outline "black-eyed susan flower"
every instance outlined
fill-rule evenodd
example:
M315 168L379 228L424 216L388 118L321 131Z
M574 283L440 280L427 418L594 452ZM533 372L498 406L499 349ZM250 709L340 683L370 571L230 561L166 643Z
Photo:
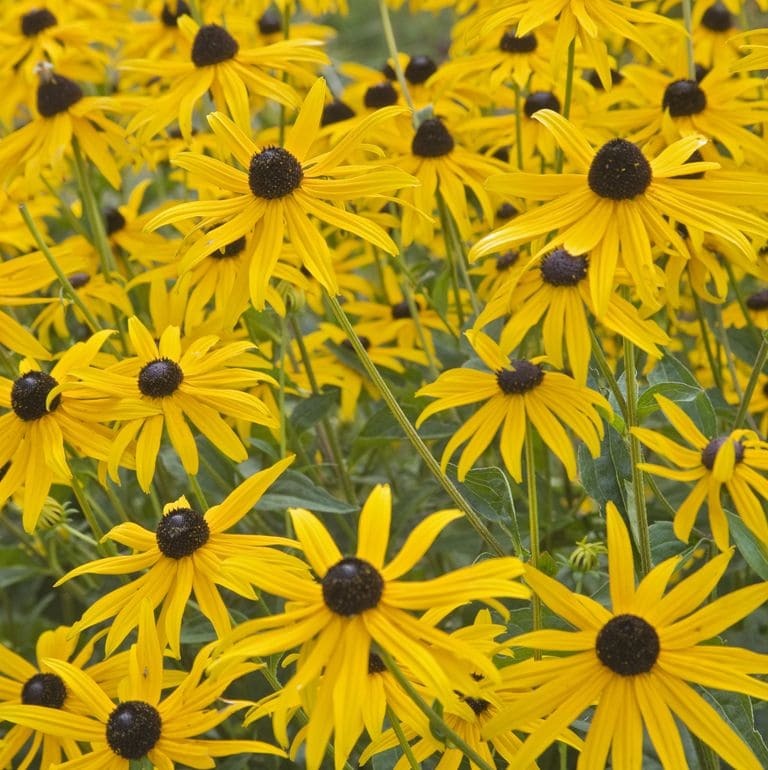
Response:
M274 380L264 373L238 367L236 359L254 346L249 342L234 342L219 346L219 338L213 334L182 342L179 326L166 326L158 343L135 315L128 322L128 334L136 355L103 369L92 367L81 372L81 387L92 401L92 414L99 414L102 421L117 421L121 423L109 452L108 461L110 474L117 480L117 469L130 445L136 438L137 476L141 488L147 491L154 475L156 461L165 429L186 471L193 475L198 472L199 455L188 420L225 455L240 463L247 458L246 449L222 415L276 428L275 418L258 398L237 388Z
M185 39L188 56L187 61L159 61L149 58L123 61L120 67L133 73L142 73L148 78L160 76L170 80L165 91L156 98L146 97L144 105L129 123L128 133L138 132L141 141L146 141L176 120L183 137L188 140L192 132L192 117L195 106L209 91L217 108L228 112L243 132L251 129L250 105L253 98L270 99L292 107L299 105L299 98L292 86L276 75L275 71L293 75L301 74L302 66L320 66L328 62L326 55L317 48L319 42L310 40L284 40L270 45L242 50L239 43L224 26L212 23L200 26L188 15L177 17L177 26Z
M613 503L607 505L607 533L611 611L588 596L572 593L564 585L531 567L526 567L526 581L545 604L577 630L538 630L510 640L513 645L554 652L564 656L525 661L505 668L501 676L513 692L530 685L536 689L490 721L483 732L489 737L532 718L546 716L539 729L527 738L515 758L515 767L526 767L556 738L558 731L574 722L590 705L597 704L578 762L578 770L602 770L611 751L614 765L639 767L643 753L643 734L645 728L665 770L677 770L689 767L675 717L732 766L748 770L759 770L762 766L741 738L689 683L766 699L768 686L750 675L768 670L768 657L737 647L703 644L748 615L768 599L768 583L758 583L727 594L700 608L727 568L732 553L721 554L664 593L681 558L675 556L659 564L636 587L632 549L627 529Z
M481 327L505 315L507 319L500 337L500 345L505 350L514 350L533 327L543 319L541 336L546 354L555 366L562 369L567 359L576 381L581 384L586 384L589 363L591 355L590 326L595 322L588 317L594 313L588 287L589 258L585 255L575 256L558 247L544 256L539 264L529 269L511 289L503 285L490 299L476 321L476 327ZM669 337L653 320L643 318L630 302L614 292L602 317L601 322L608 330L625 337L656 358L662 357L658 346L669 344Z
M714 540L720 550L726 551L729 546L729 528L722 502L723 488L728 494L736 511L750 531L762 542L768 544L768 523L766 519L765 506L768 499L768 480L765 473L768 469L768 442L761 440L752 430L737 430L707 439L687 414L671 400L658 394L655 398L665 417L689 446L684 446L653 430L635 427L631 430L645 445L677 467L671 468L653 463L643 463L640 467L649 473L683 482L695 482L694 486L676 512L674 522L674 532L682 541L687 541L701 507L706 501L710 526Z
M442 373L435 382L422 387L415 395L437 398L422 411L417 421L417 427L436 412L485 401L451 437L442 453L441 466L445 469L452 455L463 443L467 442L458 463L458 476L461 481L500 429L500 451L507 470L516 481L522 478L521 454L526 435L526 425L530 421L544 442L563 464L569 477L574 478L576 474L576 455L564 426L569 427L595 457L599 455L603 428L602 418L595 407L610 415L611 407L602 395L578 383L569 375L544 369L541 358L527 359L513 359L484 332L468 330L466 337L488 371L471 368L451 369Z
M67 350L48 372L42 370L33 359L24 359L19 368L19 376L13 380L0 377L0 407L9 410L0 416L0 467L8 466L0 481L0 501L4 502L23 486L22 497L23 525L26 532L32 532L54 479L65 480L72 477L68 459L73 454L103 460L108 458L113 437L112 432L98 422L75 393L66 387L76 380L71 371L90 365L111 332L105 331L94 335L86 342L77 343Z
M234 489L223 502L201 513L193 509L184 496L164 506L163 515L154 532L134 523L123 523L112 529L104 538L132 548L133 554L105 558L80 565L59 579L57 586L77 576L85 574L124 575L147 569L145 573L131 582L104 595L87 609L76 625L76 629L84 629L114 617L106 641L107 652L117 647L138 622L138 609L147 598L152 608L162 605L160 622L162 635L175 655L179 655L182 617L189 598L193 593L202 613L209 619L220 638L230 631L231 623L227 608L216 586L222 586L253 599L253 590L247 582L228 574L221 569L222 561L231 556L246 554L248 559L262 559L266 564L279 563L290 566L290 557L266 547L274 545L295 546L295 541L282 537L230 532L258 501L264 492L293 460L291 456L251 476Z
M372 196L380 199L397 189L418 183L401 170L377 162L350 164L346 160L359 149L364 138L373 128L403 112L400 108L392 107L379 110L362 120L329 151L313 156L310 149L319 127L326 91L325 81L319 78L310 91L293 126L288 130L284 147L259 147L227 117L217 112L208 116L210 127L239 164L240 168L210 158L182 152L174 160L175 164L230 194L230 199L181 203L155 217L147 226L155 228L184 219L202 218L199 227L209 230L207 236L196 241L182 259L182 269L190 269L215 251L248 234L251 300L258 309L263 308L266 289L278 259L284 238L291 242L305 267L331 293L337 289L328 243L308 215L367 240L391 254L397 253L397 246L381 227L344 207L344 202Z
M244 701L228 701L221 708L214 705L232 681L259 667L255 665L233 665L214 680L202 678L209 659L210 645L197 654L191 670L166 697L161 698L164 681L163 658L164 647L159 639L149 603L145 601L138 609L139 640L129 650L128 674L119 687L120 702L115 704L109 694L95 681L76 667L63 661L46 659L46 664L72 694L88 706L88 715L61 712L41 705L0 705L0 718L72 742L90 743L90 752L57 766L65 770L129 770L133 761L147 758L154 768L172 770L178 764L198 768L213 767L215 757L244 753L285 755L279 748L254 740L220 740L206 735L233 713L247 705Z
M45 661L52 660L69 662L73 667L83 670L111 695L116 693L118 681L127 674L127 653L119 653L107 661L93 662L95 647L99 637L93 637L79 649L79 635L66 626L61 626L45 631L38 637L35 650L36 666L8 648L0 646L0 705L34 705L60 710L65 714L88 714L88 705L68 689L60 676L52 671ZM0 746L0 765L10 767L17 756L19 760L18 768L28 767L39 753L41 767L50 767L66 759L74 759L82 754L76 739L56 737L28 726L15 725L7 731Z
M301 647L295 673L285 688L301 689L317 679L333 658L345 662L333 687L334 708L344 708L343 703L352 696L346 684L366 677L372 642L378 645L422 681L428 683L443 702L452 700L454 687L472 688L470 676L467 682L451 681L431 651L435 649L467 662L467 666L493 679L497 676L495 667L487 657L471 647L411 615L411 611L436 606L455 607L466 602L497 597L526 598L529 592L512 578L520 574L521 562L512 556L485 560L425 581L400 581L401 577L413 567L447 524L462 516L458 510L445 510L429 515L413 528L397 556L385 565L391 510L391 493L388 485L377 485L364 504L359 520L357 552L352 557L343 555L318 517L304 509L289 510L299 543L313 572L300 575L250 559L236 557L227 562L227 567L266 592L285 598L289 602L284 613L250 620L237 627L223 643L218 665L228 666L231 659L266 655ZM323 736L307 735L308 764L316 769L324 750Z
M590 254L589 286L594 309L599 320L605 312L615 285L617 268L630 277L642 302L652 308L657 302L659 279L655 266L652 245L687 255L685 244L669 219L714 233L751 258L754 249L744 232L766 237L768 226L764 219L720 201L729 199L716 188L709 189L706 179L682 178L689 174L716 168L716 164L700 162L685 164L696 149L707 143L703 137L694 135L678 140L649 161L637 145L624 139L612 139L595 151L577 128L560 115L545 108L533 116L551 130L578 173L539 175L523 173L505 174L490 178L487 185L491 191L546 202L537 208L529 210L481 239L470 251L470 258L496 253L547 235L546 243L532 258L536 259L554 247L563 246L571 255Z
M118 160L125 152L124 131L118 124L107 118L105 113L122 109L112 97L86 96L78 83L55 72L46 63L39 68L40 81L36 91L36 110L32 120L4 137L0 142L0 177L4 180L23 174L28 184L38 184L41 173L58 181L69 174L66 163L72 156L72 146L74 141L114 188L120 188L121 180Z

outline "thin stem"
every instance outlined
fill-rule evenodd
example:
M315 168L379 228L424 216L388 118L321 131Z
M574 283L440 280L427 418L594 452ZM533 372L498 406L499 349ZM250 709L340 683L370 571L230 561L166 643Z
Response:
M606 381L616 401L620 411L625 421L627 420L627 406L626 401L618 383L612 372L603 352L598 338L592 326L588 326L592 345L592 352L599 370Z
M101 261L102 272L106 281L111 281L112 274L115 270L114 254L107 238L104 221L91 184L88 166L83 157L77 139L73 138L72 144L75 163L75 170L85 215L89 225L90 234Z
M453 250L448 246L449 236L448 230L449 226L445 214L445 207L441 197L438 192L437 196L439 217L444 240L446 246L448 263L450 272L451 282L454 294L459 328L463 327L465 321L464 312L461 300L457 260L453 256Z
M428 469L458 507L465 515L472 526L496 555L505 555L505 551L453 483L444 473L413 425L403 411L394 395L384 380L359 339L344 311L335 297L326 292L326 297L336 319L345 332L368 375L379 391L387 406L410 442L425 463Z
M208 510L209 506L208 502L200 484L197 475L188 474L188 482L197 500L198 504L202 508L203 513Z
M381 649L379 654L388 669L401 687L428 718L430 723L430 728L444 739L445 743L453 746L458 749L473 763L481 770L493 770L479 754L470 746L453 730L449 727L438 713L423 699L386 650Z
M682 0L683 18L686 35L686 50L688 77L691 80L696 80L696 72L694 48L692 16L692 5L691 0Z
M563 115L567 120L570 115L573 87L575 64L575 38L570 41L567 56L566 82L563 109ZM562 172L564 160L564 154L562 148L558 146L555 161L555 170L558 174Z
M717 388L722 391L723 387L722 373L719 364L716 360L712 350L708 325L704 316L703 309L701 301L696 292L692 290L691 293L693 298L705 351L710 369L714 378Z
M100 331L102 327L82 300L77 293L68 278L64 273L48 247L25 204L21 203L19 207L22 218L33 237L39 249L54 272L64 292L71 301L81 312L94 333Z
M525 450L526 478L526 488L528 503L530 550L530 563L538 569L540 558L540 536L534 450L534 435L531 423L526 421ZM532 629L536 631L542 629L542 610L541 601L537 594L533 592L532 599ZM534 650L534 658L541 659L541 650Z
M285 126L286 110L285 105L281 103L279 107L278 132L278 144L283 147L285 136ZM288 40L290 36L290 32L291 12L290 3L286 3L282 15L282 28L284 40ZM283 71L282 78L282 82L287 82L287 71Z
M95 540L99 543L99 549L110 555L116 553L114 544L110 541L102 543L101 541L105 534L98 523L84 489L77 475L73 473L70 482L72 489L81 511L90 528Z
M279 362L285 361L288 347L288 336L287 325L284 317L280 317L280 361L277 362L278 368L278 409L280 417L279 436L279 444L280 458L284 458L287 456L286 413L285 402L286 404L286 377L285 366Z
M354 487L346 464L340 442L334 426L327 417L323 417L321 422L337 475L347 501L353 504L357 504ZM315 376L310 355L304 343L302 331L295 317L291 316L290 321L294 337L296 341L304 368L313 394L318 396L321 392Z
M415 122L415 107L410 94L405 76L400 63L397 46L386 0L378 0L378 6L384 34L390 56L393 62L393 66L397 80L408 108L412 111Z
M520 86L516 83L514 84L515 102L515 129L516 151L517 167L519 171L523 170L524 161L523 148L522 115L522 102L520 90Z
M760 330L756 326L752 315L749 311L740 286L734 274L732 266L727 258L721 259L729 278L729 282L741 311L745 319L747 325L756 341L760 341L762 337Z
M636 436L631 432L631 428L639 425L637 409L638 392L634 342L624 337L624 362L627 398L627 433L631 463L632 484L634 496L637 525L638 547L640 559L640 577L647 575L652 565L648 519L645 496L644 475L639 466L642 461L642 453L640 443Z
M393 730L412 770L420 770L421 766L416 759L413 753L412 748L405 735L399 719L388 704L386 710L387 715Z
M449 260L455 265L458 274L465 286L470 296L473 312L475 316L479 315L481 308L467 271L467 257L465 248L459 232L457 224L441 193L438 188L436 195L440 220ZM460 291L456 287L456 295L457 311L462 314Z
M739 407L732 426L732 430L737 430L741 426L748 414L749 406L751 399L762 371L768 358L768 332L763 332L762 337L761 344L746 387L740 401Z

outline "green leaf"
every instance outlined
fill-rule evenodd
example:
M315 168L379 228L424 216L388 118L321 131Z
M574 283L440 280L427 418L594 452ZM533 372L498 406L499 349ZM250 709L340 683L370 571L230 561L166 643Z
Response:
M764 580L768 580L768 553L762 544L750 531L739 516L731 512L726 512L729 528L735 544L738 550L751 569Z
M626 510L625 485L631 478L631 463L627 446L622 437L613 428L608 428L601 444L601 452L599 457L593 459L585 445L579 444L577 452L579 479L586 493L602 507L609 501L613 501L621 510Z
M648 374L648 381L652 385L669 382L677 382L686 384L695 387L700 387L699 383L689 369L681 362L671 354L666 353L656 364Z
M659 408L655 398L657 394L664 396L685 410L699 426L706 435L714 435L717 427L717 422L715 410L705 390L699 385L691 385L684 382L659 382L646 389L638 399L638 414L641 420L654 412Z
M333 497L321 487L317 485L307 476L297 471L287 469L262 497L257 505L257 510L284 511L289 508L297 507L304 508L317 513L328 513L347 514L359 511L358 507Z
M296 433L300 434L310 429L328 415L338 402L338 392L323 392L305 399L298 403L291 413L290 421Z

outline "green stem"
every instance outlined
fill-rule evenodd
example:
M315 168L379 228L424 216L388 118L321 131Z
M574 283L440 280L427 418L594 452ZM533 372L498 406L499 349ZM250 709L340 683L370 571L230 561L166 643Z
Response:
M321 421L321 425L324 431L337 475L347 501L353 504L357 504L354 487L345 461L344 456L336 430L328 418L324 417ZM318 396L321 392L315 376L310 355L304 343L302 331L295 317L291 317L291 324L294 337L296 341L304 368L313 394Z
M285 135L286 111L285 105L281 103L279 107L278 132L278 144L282 147L284 144ZM282 27L284 40L288 40L290 36L290 32L291 12L290 3L286 3L283 10L282 17ZM283 70L282 78L282 82L287 82L287 72Z
M288 338L287 325L284 317L280 317L280 359L277 363L278 367L278 409L280 417L279 438L279 443L280 459L285 458L287 454L286 415L286 410L285 406L286 402L286 377L285 366L280 363L286 359L288 347Z
M481 308L467 271L467 255L455 219L438 188L436 195L440 220L449 260L455 265L458 275L468 291L471 301L473 312L475 316L479 315ZM463 308L461 308L461 296L457 286L456 295L457 311L463 315Z
M768 332L763 332L762 337L761 344L746 387L743 394L740 402L738 411L734 419L732 430L739 429L747 416L751 399L762 371L768 358Z
M393 67L406 104L413 114L414 124L416 119L415 113L415 109L402 68L400 63L397 46L386 0L378 0L378 6L384 34L388 50L393 63Z
M445 742L461 751L465 756L481 770L496 770L489 766L485 760L454 731L449 727L438 713L423 699L400 669L388 652L381 648L379 653L383 661L398 683L429 720L431 728L439 735L445 738Z
M336 319L345 332L368 375L379 391L387 406L410 442L425 463L428 469L460 510L464 513L472 526L496 555L505 555L505 551L488 529L457 488L444 473L413 425L403 411L394 395L384 380L362 344L340 304L334 296L326 292L326 297Z
M514 83L515 103L515 131L516 151L517 165L518 171L522 171L524 163L522 123L522 110L523 108L519 84Z
M572 98L575 66L575 38L570 41L567 56L566 82L563 109L562 115L568 120L570 114ZM555 170L558 174L563 171L564 155L562 148L558 146L555 161Z
M723 263L729 278L729 282L748 327L756 342L760 342L762 338L761 332L757 327L747 305L739 284L734 274L733 269L728 259L723 258L721 263Z
M95 515L82 485L77 475L73 473L70 482L73 492L85 519L88 524L100 550L109 555L113 555L117 552L114 545L111 541L101 542L105 534L96 519Z
M691 292L696 310L700 330L703 343L709 366L718 389L723 391L723 384L722 373L719 364L716 360L712 350L708 325L704 315L701 301L696 292L692 290Z
M682 0L683 18L687 38L686 41L686 50L688 77L691 80L696 80L696 73L693 34L692 13L692 5L691 0Z
M629 446L637 528L638 546L640 561L640 577L647 575L651 568L652 563L643 471L638 467L642 460L642 454L640 442L635 435L631 432L631 428L639 425L637 409L638 391L634 343L625 337L624 342L624 362L627 398L627 435Z
M421 770L421 766L416 759L413 753L412 748L405 735L400 722L397 716L389 705L386 706L386 712L390 723L395 734L412 770Z
M200 484L197 475L188 474L188 482L192 490L203 513L208 510L209 506L208 502Z
M104 220L91 183L88 166L81 152L77 139L73 138L72 143L76 174L84 211L89 227L91 237L94 245L100 257L102 270L105 280L109 282L115 269L114 255L106 234Z
M526 487L528 502L530 548L530 563L538 569L540 558L540 536L534 450L534 434L530 421L526 421L525 445ZM536 631L542 629L542 610L541 601L537 593L532 594L532 630ZM541 651L534 649L534 658L541 659Z
M598 338L591 324L589 330L591 341L592 352L596 363L601 374L606 381L616 401L620 411L625 421L627 420L627 405L624 396L603 352Z
M19 207L22 218L33 237L39 249L56 275L64 293L81 312L94 333L101 330L101 325L81 299L59 265L54 256L46 244L42 236L25 204L21 203Z

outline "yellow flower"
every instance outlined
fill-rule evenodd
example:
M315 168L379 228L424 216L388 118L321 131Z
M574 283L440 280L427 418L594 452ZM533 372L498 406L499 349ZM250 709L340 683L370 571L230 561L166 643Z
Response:
M607 536L612 611L587 596L572 593L564 585L531 567L526 567L526 581L547 606L578 630L540 630L511 639L512 645L556 652L566 656L530 659L503 669L502 677L513 693L531 685L537 689L516 701L513 708L497 715L484 729L488 737L537 717L546 716L539 728L526 739L514 760L513 768L525 768L593 703L597 704L577 766L579 770L603 770L611 749L614 766L640 767L644 726L665 770L678 770L689 767L675 717L731 765L746 770L760 770L762 765L738 735L689 683L767 699L768 685L749 675L768 671L768 657L740 648L703 644L752 612L768 599L768 583L758 583L722 596L699 610L727 568L732 553L723 553L664 593L681 558L672 557L658 565L635 587L632 548L627 529L613 503L607 505Z

